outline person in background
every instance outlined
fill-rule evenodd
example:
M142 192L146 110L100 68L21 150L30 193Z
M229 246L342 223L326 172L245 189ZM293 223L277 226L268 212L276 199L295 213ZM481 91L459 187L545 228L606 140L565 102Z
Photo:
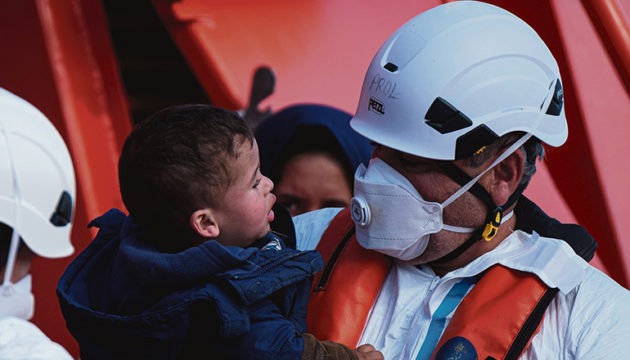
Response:
M587 262L594 256L596 242L580 225L561 223L547 215L523 194L543 154L543 144L560 147L569 136L560 70L551 52L536 32L518 17L496 6L477 1L454 1L437 6L412 18L389 37L375 55L367 71L351 127L377 144L369 166L357 169L351 207L344 209L322 209L294 217L299 249L319 249L326 263L322 276L316 275L309 303L307 327L310 333L352 346L357 343L371 343L390 359L624 359L630 351L630 292Z
M59 258L71 255L75 251L70 240L75 200L75 183L74 170L70 154L61 136L47 117L30 103L5 89L0 88L0 278L2 282L0 289L0 359L72 359L71 355L60 345L52 341L35 325L29 321L33 317L35 300L31 290L31 279L30 270L33 259L37 256L48 258Z
M256 129L256 138L259 144L261 159L261 172L269 177L276 184L275 192L278 197L278 202L286 207L293 216L309 211L325 207L348 207L352 194L354 170L361 164L367 165L373 148L368 139L353 131L349 126L350 114L330 106L315 104L296 104L285 108L265 119Z
M251 129L238 114L220 108L201 104L175 106L159 111L135 127L124 143L118 166L120 191L129 216L114 208L89 224L99 228L97 237L68 267L60 279L57 289L62 311L70 331L79 343L82 358L89 359L189 359L204 357L215 359L382 359L382 355L368 344L354 350L328 341L319 341L305 331L305 312L311 276L322 266L320 255L314 251L298 251L294 249L295 239L270 229L276 218L290 216L274 208L273 183L260 172L258 147Z

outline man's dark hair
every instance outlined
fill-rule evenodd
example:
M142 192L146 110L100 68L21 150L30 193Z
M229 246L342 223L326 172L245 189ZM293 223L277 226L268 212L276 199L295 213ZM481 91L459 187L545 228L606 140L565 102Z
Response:
M156 231L185 232L181 235L192 234L187 220L195 210L219 205L222 200L221 194L231 183L231 165L238 156L238 147L246 141L253 145L253 133L242 118L237 113L209 105L194 104L173 106L157 112L138 124L132 131L125 141L118 164L120 190L123 201L131 217L139 224L146 225Z
M509 147L525 134L522 132L512 132L502 136L491 144L483 151L478 154L473 154L464 161L468 166L477 167L481 166L484 161ZM520 182L524 191L532 177L536 171L536 159L542 160L544 156L544 148L540 140L532 136L521 148L524 152L525 157L524 166L524 171L523 176Z

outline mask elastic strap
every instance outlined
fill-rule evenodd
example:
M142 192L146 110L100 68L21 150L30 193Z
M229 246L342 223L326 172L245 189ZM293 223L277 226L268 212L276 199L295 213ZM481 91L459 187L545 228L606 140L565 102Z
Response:
M489 202L483 198L489 199L490 209L492 209L488 215L488 222L480 228L475 231L470 238L454 250L433 262L434 263L442 263L454 259L460 255L477 241L482 238L489 242L496 234L499 226L513 216L513 211L503 217L503 208L494 204L485 190L480 186L485 194L481 200L487 203ZM443 203L443 207L451 203L468 190L488 171L505 159L519 148L533 135L528 132L504 151L488 168L464 185L456 192L452 195Z
M449 225L447 224L443 224L443 230L460 233L472 233L476 230L478 230L476 228L464 227ZM515 212L511 211L509 213L503 216L499 225L505 222L511 218L514 214L514 213Z
M471 233L475 231L476 230L475 228L465 227L456 226L445 224L443 224L442 229L453 232L460 233Z
M431 262L435 264L446 262L456 258L460 255L477 241L481 239L482 231L484 227L483 227L477 229L465 242L451 252L436 260ZM505 216L504 216L501 222L502 223L510 219L514 215L513 211L512 211Z
M527 133L509 147L487 168L475 177L469 181L442 203L443 208L447 206L458 198L476 184L479 179L498 164L509 156L524 144L532 135L531 133Z

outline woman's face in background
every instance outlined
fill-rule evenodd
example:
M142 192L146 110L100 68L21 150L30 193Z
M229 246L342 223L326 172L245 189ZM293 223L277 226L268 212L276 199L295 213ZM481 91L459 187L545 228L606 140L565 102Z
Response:
M280 178L276 185L275 192L278 198L278 202L284 205L293 216L306 212L326 207L345 207L349 205L352 194L352 189L345 176L344 170L340 162L330 155L322 152L298 154L287 161Z

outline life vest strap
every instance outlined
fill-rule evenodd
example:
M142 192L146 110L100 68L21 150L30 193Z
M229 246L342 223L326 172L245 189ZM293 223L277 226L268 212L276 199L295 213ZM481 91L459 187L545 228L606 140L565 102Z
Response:
M536 275L511 269L500 265L496 265L488 269L457 307L434 352L433 359L444 359L469 345L468 349L476 352L479 359L516 359L529 344L533 335L539 331L546 308L557 293L557 289L549 289ZM335 217L324 234L317 248L320 252L326 264L324 270L315 275L308 306L307 323L308 331L321 340L331 340L355 349L363 332L370 311L377 298L393 262L391 258L380 253L365 249L357 242L349 209L345 208Z
M307 325L307 330L321 340L330 340L341 343L351 348L355 348L359 340L367 320L368 314L377 297L391 266L391 259L377 252L365 249L358 244L354 235L354 223L351 219L349 209L345 208L335 217L324 234L317 249L321 254L326 264L324 270L314 277L313 284L308 306Z
M495 265L487 270L470 292L466 295L457 308L450 322L442 335L432 359L448 359L458 353L475 351L477 359L516 359L529 344L533 335L539 331L546 308L558 289L549 289L538 277L533 274L515 270L499 265Z

